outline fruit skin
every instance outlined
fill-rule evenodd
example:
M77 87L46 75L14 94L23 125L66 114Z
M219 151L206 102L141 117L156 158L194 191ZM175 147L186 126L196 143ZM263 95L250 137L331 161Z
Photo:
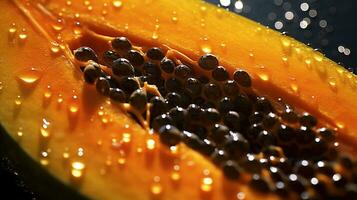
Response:
M174 158L165 147L160 145L157 137L153 137L158 145L154 154L149 153L137 154L136 147L143 147L147 133L114 105L102 104L106 99L96 94L95 89L85 84L78 69L68 62L69 58L65 51L58 54L51 52L49 40L55 40L56 32L51 29L52 21L35 7L36 0L26 7L21 0L0 1L0 10L2 14L0 21L1 30L7 30L14 21L18 32L13 36L6 31L0 32L0 79L4 87L0 92L0 102L3 107L0 111L0 120L6 131L32 159L38 162L41 143L39 131L44 117L51 122L51 136L47 145L51 150L48 166L38 168L42 173L46 171L58 181L93 199L152 199L149 189L154 176L160 176L163 188L162 199L198 199L205 195L200 190L202 171L208 169L214 181L212 192L208 195L213 199L233 199L238 191L244 192L249 199L275 199L274 194L262 195L254 191L243 183L233 183L223 178L221 171L203 157L183 146L179 149L187 159L182 161L180 187L174 187L169 177ZM196 61L202 53L201 47L209 44L199 39L206 36L213 53L219 57L220 63L232 73L235 67L241 67L253 75L253 86L256 90L265 92L272 97L281 97L290 104L303 108L322 120L332 124L341 123L346 126L338 136L343 144L357 144L356 135L351 134L357 130L357 124L348 122L356 118L356 77L310 49L295 41L287 39L294 46L300 48L300 53L295 49L286 49L282 43L286 37L250 21L199 1L187 0L178 7L175 1L161 0L143 2L139 0L123 1L123 5L118 11L113 6L105 17L105 21L101 20L101 9L93 9L90 13L82 1L72 1L72 6L67 6L65 0L50 1L44 7L52 13L59 13L64 6L67 11L63 15L70 25L72 13L79 13L82 25L103 34L126 36L137 44L151 46L168 46L181 52ZM118 152L110 146L113 137L121 137L124 132L132 133L131 151L127 156L127 163L122 169L115 164ZM41 78L34 84L23 84L17 77L20 72L34 66L42 72ZM69 164L78 159L87 164L83 179L79 184L71 180ZM114 121L109 124L103 124L98 116L92 123L89 118L97 115L100 105ZM69 25L63 31L63 39L72 45L76 45L73 34L73 28ZM68 108L73 102L72 95L77 95L79 112L75 114L71 113ZM70 149L71 157L66 164L62 156L66 146ZM44 93L50 84L52 97L44 102ZM26 27L27 40L21 41L17 35ZM299 98L291 90L290 86L292 81L298 86ZM79 147L85 149L85 155L82 159L75 156ZM331 90L326 79L337 81L336 89ZM92 8L99 8L103 6L103 1L92 1ZM172 21L170 14L174 7L178 18L177 22ZM154 39L156 19L159 19L158 38ZM22 101L21 106L15 106L14 101L19 94ZM20 139L17 135L20 126L25 134ZM281 60L284 55L291 55L288 59L288 65ZM317 100L319 111L315 107L315 102L310 100L313 94ZM305 58L313 59L311 66L306 66ZM195 162L194 168L185 164L191 160ZM112 159L112 166L107 167L106 159ZM64 98L63 103L58 103L59 93ZM105 43L99 43L93 46L107 47ZM30 22L32 18L37 20L39 26ZM194 10L194 15L186 14L188 10ZM201 17L205 18L204 28L201 24ZM7 150L19 148L12 144ZM102 168L107 174L100 175ZM194 33L187 35L187 29ZM32 12L21 12L28 9ZM269 52L265 49L269 45ZM89 44L91 41L83 40Z
M48 172L43 170L39 163L35 161L26 154L16 141L7 134L4 128L0 125L0 157L6 157L10 159L20 174L19 175L24 179L25 183L31 182L31 191L37 193L34 195L40 194L40 199L53 199L55 194L56 199L65 199L84 200L88 198L78 193L75 189L64 184L60 182L55 177L51 176Z

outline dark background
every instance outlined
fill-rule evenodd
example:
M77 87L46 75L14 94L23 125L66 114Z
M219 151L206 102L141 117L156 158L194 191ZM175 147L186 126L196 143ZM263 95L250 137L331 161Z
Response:
M221 7L227 8L234 12L238 13L271 28L276 29L274 24L278 21L283 23L283 27L277 31L289 33L287 34L306 44L310 44L312 48L320 50L329 58L343 65L348 69L356 74L357 70L357 1L353 0L240 0L243 5L243 9L238 10L234 7L237 0L206 0ZM300 27L300 23L304 18L311 23L304 29ZM289 11L294 14L293 20L286 20L285 13ZM300 8L302 3L307 3L309 7L308 11L304 11ZM225 2L231 2L229 6L221 6ZM341 51L341 47L345 47L345 51ZM313 15L316 10L317 16ZM340 45L340 52L337 50Z
M357 56L355 56L357 49L357 1L351 0L257 0L240 0L243 4L243 9L236 9L235 4L236 0L231 0L229 5L223 6L219 3L230 2L226 0L207 0L210 2L217 5L228 8L233 11L270 27L276 30L276 24L283 24L283 26L279 31L286 32L293 37L307 44L308 43L314 48L318 48L328 57L337 62L341 62L349 70L357 74ZM32 193L30 188L22 181L20 172L17 172L11 162L5 157L0 157L0 199L36 199L37 195ZM285 13L289 11L295 15L292 20L285 19ZM301 3L307 3L310 8L304 12L301 8ZM300 26L301 21L309 21L309 24L305 29ZM317 16L313 15L316 10Z

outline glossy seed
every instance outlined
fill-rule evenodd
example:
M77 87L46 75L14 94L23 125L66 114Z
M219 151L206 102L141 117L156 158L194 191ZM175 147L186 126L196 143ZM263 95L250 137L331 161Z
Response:
M94 64L88 64L84 69L83 74L84 72L84 78L87 83L92 84L96 81L96 80L101 74L101 70L98 65Z
M313 177L314 173L314 169L312 163L307 160L302 160L298 162L297 162L294 168L294 171L295 173L307 178L309 178Z
M265 116L262 122L263 122L263 125L267 128L273 128L275 124L276 125L277 124L279 119L278 119L277 115L271 112L269 113L267 113L269 114Z
M233 75L234 79L240 86L247 87L251 87L251 79L249 75L246 71L240 70L236 70L238 71L235 71Z
M261 177L261 175L257 174L253 174L252 178L250 182L250 185L257 191L267 193L265 192L269 192L270 189L268 184L266 180Z
M212 155L216 148L213 142L207 139L204 139L199 150L199 152L206 156L208 156Z
M285 109L281 116L283 120L289 123L294 123L298 122L299 118L298 120L298 116L292 109L288 108L286 109Z
M259 97L261 98L258 98L255 104L256 110L259 111L263 112L264 113L268 113L273 111L273 108L269 100L264 97Z
M219 166L223 165L221 164L228 160L228 156L226 152L224 150L220 149L215 149L211 156L211 161L212 159L213 163Z
M185 123L186 123L187 117L187 111L181 107L178 107L178 106L171 109L170 109L168 113L171 118L172 119L175 126L181 130L182 130Z
M298 175L294 174L290 174L289 176L288 174L288 178L287 182L289 186L289 187L291 190L296 192L300 194L301 193L306 190L306 185L307 187L306 181L303 179Z
M188 119L193 121L197 121L201 119L202 111L202 109L197 105L195 104L191 104L187 107Z
M139 51L135 50L130 50L125 57L130 61L130 63L136 67L142 65L144 62L144 58L142 54Z
M112 44L113 49L120 51L129 51L132 47L132 45L130 41L125 37L118 37L114 38L111 42L111 46Z
M296 131L292 128L288 126L282 124L282 126L281 124L277 131L277 136L280 141L285 143L290 142L294 140L295 132Z
M313 116L307 113L304 113L300 118L299 120L301 125L307 127L312 127L317 125L317 119Z
M198 62L199 65L202 69L207 70L212 70L218 66L218 60L214 55L210 54L206 54L201 57L200 58Z
M245 171L250 172L248 173L253 173L260 174L261 170L262 170L262 166L258 159L255 155L251 154L247 154L246 157L241 160L241 164Z
M251 124L261 123L263 121L264 117L264 115L260 112L254 112L251 116L250 114L249 120Z
M320 128L318 131L319 135L325 140L328 142L331 142L335 140L336 136L335 132L332 130L325 128Z
M172 77L168 79L167 79L165 83L165 87L168 92L180 92L182 89L182 84L180 80L176 78Z
M249 150L249 144L245 137L239 133L235 132L231 132L226 138L224 145L225 150L232 156L235 158L242 158Z
M237 96L235 95L239 94L239 88L236 82L237 81L231 80L227 80L223 85L223 89L224 93L228 96Z
M126 92L125 93L129 95L130 94L135 91L135 90L139 88L139 84L137 80L135 78L131 77L126 77L122 79L121 80L119 85L122 90Z
M167 110L166 104L164 99L163 98L158 96L155 96L150 99L151 107L151 117L155 117L159 115L164 114Z
M296 139L299 144L311 144L315 138L315 136L312 130L309 128L302 126L298 131L296 135L297 136Z
M126 99L124 91L120 90L122 89L116 88L110 88L109 93L109 97L113 100L120 103L125 103Z
M186 79L190 76L192 72L191 68L185 65L181 64L181 65L176 66L174 70L174 72L175 76L181 79Z
M185 83L185 88L188 93L192 96L196 96L200 95L202 88L202 86L200 82L195 78L188 78Z
M183 137L181 132L175 126L171 125L164 125L159 129L159 133L160 141L164 144L168 146L174 146L181 142L182 138Z
M110 80L109 82L108 78L103 77L99 77L96 82L95 85L96 83L96 90L101 94L108 97L109 93L111 87Z
M189 147L193 149L199 151L203 144L203 141L195 134L187 131L183 131L183 142Z
M214 108L206 108L208 109L204 109L203 114L204 120L209 126L209 124L213 124L219 121L221 117L219 112Z
M234 100L236 112L237 110L239 113L243 113L249 116L251 114L252 110L253 107L251 102L246 96L242 95L238 95Z
M146 91L142 89L136 89L131 95L129 99L129 102L137 111L142 112L146 109L147 102Z
M155 131L159 131L159 129L163 126L168 124L171 125L173 124L172 120L170 116L166 114L161 114L163 115L160 115L154 118L154 119L152 123L152 127Z
M214 125L211 130L210 133L210 137L214 142L219 143L223 142L225 138L229 133L229 131L228 127L225 126L220 124L214 124Z
M103 60L105 64L109 67L112 67L113 63L113 61L119 59L120 56L114 51L110 50L106 51L103 54Z
M166 102L168 106L168 108L172 108L177 106L181 106L182 102L182 96L175 92L172 92L167 94L165 100L166 98Z
M222 166L222 169L225 176L226 177L231 180L235 180L239 179L241 173L241 169L240 168L236 162L232 160L227 160L229 161L224 162Z
M228 79L229 77L227 70L223 67L221 66L216 67L218 68L213 69L212 74L213 79L217 80L218 81L224 81Z
M143 69L144 71L146 76L151 76L156 80L160 78L161 76L161 71L159 66L154 63L150 62L146 62L145 64L144 62Z
M229 111L223 118L224 124L230 128L231 130L236 131L240 129L240 117L238 113L234 111Z
M232 110L234 110L235 106L234 107L234 102L231 98L227 97L225 97L221 99L218 104L218 108L220 112L220 113L224 114Z
M92 48L83 46L84 47L79 47L78 49L74 50L74 57L79 61L85 62L91 60L95 62L98 62L98 57L95 52Z
M175 64L172 60L167 58L163 58L160 63L160 67L164 72L169 74L174 72Z
M216 100L220 98L222 94L221 91L220 87L217 85L213 83L209 83L204 86L204 91L205 97L209 99L210 100Z
M151 47L153 48L148 49L146 55L149 58L153 60L162 60L160 59L164 58L164 54L160 48L156 47Z
M134 68L128 60L124 58L120 58L114 61L113 62L112 68L113 74L121 77L124 76L134 76Z
M271 133L265 130L264 130L262 131L258 134L258 136L257 140L258 144L262 147L265 147L271 145L275 145L276 143L276 137Z

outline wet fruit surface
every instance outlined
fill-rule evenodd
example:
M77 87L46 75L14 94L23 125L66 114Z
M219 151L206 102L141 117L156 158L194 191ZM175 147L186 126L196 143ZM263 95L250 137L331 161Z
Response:
M190 48L194 45L175 42L172 34L162 34L166 23L154 18L151 33L139 32L136 23L127 24L120 22L118 27L98 28L98 24L85 16L96 16L100 6L102 12L112 9L122 13L124 21L130 19L127 15L131 15L130 7L140 6L134 1L100 5L95 2L61 2L69 13L58 11L54 1L47 5L39 4L39 11L32 10L32 2L25 8L21 1L14 1L16 6L35 26L42 35L36 35L34 30L28 28L18 36L24 44L10 48L13 55L5 53L9 66L18 66L26 70L5 70L10 75L1 80L5 88L1 93L1 101L7 104L8 100L3 100L5 90L11 98L9 112L1 116L10 132L16 133L16 139L48 170L58 175L61 181L71 184L84 194L99 198L117 197L143 199L147 197L168 199L174 191L184 191L181 196L195 199L209 197L220 200L223 195L230 199L240 196L274 198L278 195L289 195L293 197L314 197L318 198L345 197L354 194L354 159L350 161L341 154L345 147L344 141L351 136L345 127L354 127L342 118L331 123L329 119L336 117L325 105L334 105L320 96L319 100L321 112L310 108L310 102L303 99L312 92L295 78L296 84L286 89L301 94L297 99L295 94L286 94L283 86L286 79L278 70L286 64L277 64L277 73L271 74L270 63L259 57L260 49L248 54L237 47L237 52L248 56L239 63L225 53L234 43L227 43L224 50L218 50L211 41L230 39L226 37L205 36L190 40L202 41L202 52L197 52ZM45 52L52 52L50 60L40 56L32 59L37 66L25 67L30 64L25 60L14 62L16 54L31 55L27 45ZM54 30L41 29L36 20L42 20L46 8L49 14L64 16L55 22ZM10 123L5 119L32 119L33 114L42 111L39 119ZM204 17L207 8L205 4L192 3ZM55 53L46 40L55 40L58 44L51 44L61 49L61 53ZM107 13L104 24L109 25L114 22L111 13ZM311 51L315 63L328 62ZM332 193L325 189L325 179L334 189ZM259 33L267 30L258 27L249 31ZM7 90L7 85L19 86L18 90ZM206 21L197 27L207 26L212 22ZM99 181L93 188L91 179ZM146 188L144 192L138 192L135 188ZM339 95L343 91L348 89L338 87ZM146 4L154 7L162 2ZM34 143L37 149L25 146ZM296 69L297 75L306 69ZM275 95L283 96L285 100L277 99ZM262 61L266 66L255 66ZM313 80L315 73L307 75ZM335 94L329 89L326 95ZM135 11L145 13L140 7ZM5 19L11 19L11 14L7 14ZM324 68L316 68L321 74ZM33 130L33 124L37 124L37 130ZM281 44L279 35L274 35ZM292 96L300 101L291 101ZM219 13L212 18L219 19ZM283 41L283 49L288 48ZM188 50L179 45L187 45ZM346 98L346 106L350 103Z

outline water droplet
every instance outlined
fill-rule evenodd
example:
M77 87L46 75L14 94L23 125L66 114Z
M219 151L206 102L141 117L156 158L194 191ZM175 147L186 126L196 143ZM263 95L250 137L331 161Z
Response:
M201 191L206 192L211 192L213 184L213 180L212 177L208 176L210 175L205 175L205 177L203 177L201 181L201 185L200 187Z
M291 90L295 93L298 93L299 92L299 88L298 85L293 83L293 84L290 85Z
M111 167L113 162L112 161L112 157L111 156L107 156L107 158L105 162L106 167Z
M246 194L243 192L238 192L237 194L237 198L238 200L242 200L246 199Z
M340 122L337 122L336 125L338 128L339 129L344 129L345 127L344 123Z
M81 24L81 23L77 21L77 22L74 23L73 32L75 35L80 35L82 33ZM79 14L78 15L79 17Z
M154 40L158 39L158 34L155 30L152 35L152 39L156 39Z
M21 106L22 102L21 97L19 94L15 99L14 103L15 103L16 106Z
M313 57L314 57L314 59L318 62L322 62L323 58L323 55L320 53L315 53Z
M68 160L70 158L70 154L68 148L66 148L62 154L62 156L64 160Z
M84 155L84 150L81 146L79 149L78 147L77 154L78 157L83 157Z
M69 103L68 109L71 114L75 114L78 113L79 109L78 101L78 97L77 95L73 95Z
M4 87L3 82L0 81L0 92Z
M63 19L59 18L59 20L58 18L54 24L52 24L52 28L56 31L58 31L58 32L62 30L64 26L64 22Z
M43 138L49 138L51 136L50 129L51 124L47 119L43 118L42 120L42 124L40 129L40 133Z
M9 36L10 38L14 38L16 34L17 30L16 25L17 24L13 23L9 26L11 27L8 29Z
M72 161L71 168L71 173L72 177L77 179L82 177L84 174L85 167L86 167L84 163L77 161L73 162Z
M207 44L202 44L201 47L202 52L205 53L211 53L212 51L211 46Z
M312 61L310 58L306 58L305 61L305 63L308 69L311 69L311 65Z
M23 135L23 128L21 127L19 127L17 133L17 135L20 139Z
M23 27L22 31L18 36L21 41L25 41L28 37L27 32L26 34L26 29L24 28Z
M88 11L92 11L93 10L93 6L91 5L90 4L87 8Z
M52 42L50 49L52 54L54 54L54 55L59 53L61 49L59 45L57 44L59 43L56 43Z
M122 141L125 143L130 143L131 141L131 134L126 132L127 133L123 133L122 137Z
M115 8L119 8L122 7L122 1L120 0L113 0L112 4Z
M86 6L87 6L91 4L92 3L88 0L86 0L82 3Z
M331 89L331 90L336 91L337 91L337 83L335 78L331 77L328 79L328 83Z
M283 56L282 59L284 65L287 66L288 66L289 62L288 61L288 57L287 56Z
M48 84L44 92L43 96L45 100L49 100L52 96L52 92L50 84L49 86Z
M146 148L149 150L154 150L156 146L156 143L154 139L148 139L146 142Z
M258 75L261 80L265 81L269 81L269 75L268 75L265 73L259 73Z
M60 104L64 103L63 102L63 98L62 94L59 94L57 99L57 103Z
M40 152L40 162L42 166L48 166L49 164L49 152L51 151L44 151Z
M124 151L122 150L120 151L119 152L119 156L117 160L117 163L121 166L125 165L126 161L126 155Z
M178 18L177 13L175 10L173 13L172 19L171 17L172 22L177 23L178 22Z
M171 176L170 176L172 181L179 181L181 179L180 170L180 166L178 165L174 165L173 170L171 174Z
M32 68L21 71L19 73L17 76L21 82L29 85L33 85L35 83L40 79L42 75L42 71L38 69L32 67Z
M170 149L170 153L174 155L177 155L178 154L180 149L178 145L174 146L171 146Z
M150 188L151 193L156 196L159 195L163 192L163 190L162 186L160 182L160 178L159 176L155 176L153 179L153 182Z
M287 37L286 38L285 36L281 38L281 42L283 51L284 54L289 55L291 54L291 39Z

